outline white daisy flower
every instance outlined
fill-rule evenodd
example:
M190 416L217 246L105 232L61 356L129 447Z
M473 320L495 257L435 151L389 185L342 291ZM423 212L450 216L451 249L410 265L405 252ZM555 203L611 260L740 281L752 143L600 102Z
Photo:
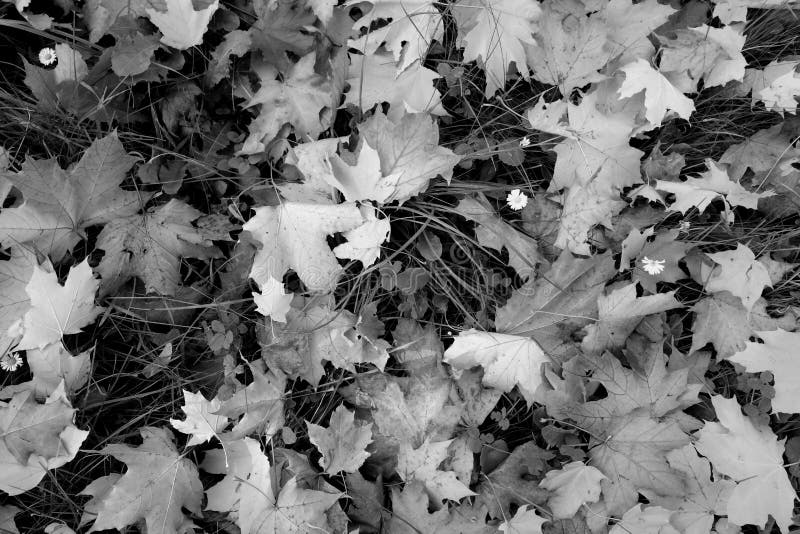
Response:
M529 138L527 137L522 137L519 142L519 146L522 148L526 148L526 147L530 146L531 142Z
M11 372L16 371L22 364L22 358L16 353L7 353L0 358L0 368L6 371Z
M41 49L38 55L39 62L44 65L48 66L56 62L57 58L56 51L52 48L48 47Z
M516 211L523 209L527 205L528 197L519 189L513 189L507 196L507 205L512 209Z
M651 275L655 275L659 274L663 272L665 268L665 259L657 260L652 260L645 256L642 261L643 268L647 273Z

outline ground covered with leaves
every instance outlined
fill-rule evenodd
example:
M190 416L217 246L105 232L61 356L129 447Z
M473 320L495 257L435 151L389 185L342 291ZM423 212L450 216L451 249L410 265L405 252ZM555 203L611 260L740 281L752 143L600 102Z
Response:
M797 6L784 0L231 0L6 0L0 4L0 490L0 531L45 532L431 534L720 534L797 531L796 490L800 481L800 122L796 117L800 86Z

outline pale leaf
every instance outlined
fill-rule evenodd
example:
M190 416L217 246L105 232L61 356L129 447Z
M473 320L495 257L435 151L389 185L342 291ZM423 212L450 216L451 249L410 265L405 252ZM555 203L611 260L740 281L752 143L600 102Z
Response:
M767 371L772 372L775 382L775 396L772 400L773 411L777 413L800 413L800 369L797 364L796 350L800 343L800 332L788 332L780 328L773 331L757 331L753 333L763 340L763 343L746 341L746 347L729 358L729 361L743 365L748 373Z
M255 209L255 214L243 227L262 245L254 260L250 275L260 286L267 283L270 277L280 281L287 270L293 269L311 291L330 291L334 288L341 269L327 242L327 236L337 233L355 229L362 224L364 218L354 202L335 205L321 205L292 202L285 202L278 206L264 206Z
M161 42L169 46L182 50L201 44L203 35L207 30L210 19L219 6L219 1L215 0L205 8L199 11L195 11L191 0L164 0L166 4L166 11L162 12L151 8L145 10L151 21L162 33Z
M78 333L86 326L92 323L104 309L95 305L95 296L100 282L94 278L87 258L84 262L71 268L64 285L60 285L55 273L36 266L26 288L30 301L31 307L25 314L23 322L24 335L17 346L17 350L40 348L60 340L65 335Z
M539 486L552 492L548 502L554 519L567 519L573 517L584 503L594 503L599 500L601 492L600 481L606 478L598 469L592 466L586 466L583 462L575 461L564 465L561 469L548 471L545 478L540 482Z
M698 439L695 444L697 451L708 459L716 470L738 482L727 504L728 521L738 525L753 524L763 528L771 514L782 532L787 532L792 524L792 513L796 494L783 465L784 441L779 441L770 428L755 426L752 420L743 415L735 398L727 399L715 394L711 398L719 422L707 422L697 434Z
M530 406L533 402L535 391L542 383L541 364L551 361L534 339L514 335L484 332L472 329L459 333L452 345L445 351L443 361L458 369L468 369L481 365L484 369L483 383L487 386L496 388L508 393L516 385Z
M641 58L620 68L627 76L618 91L620 98L628 98L643 90L645 94L645 117L653 128L661 125L668 111L672 111L682 118L688 120L694 110L694 102L676 88L658 71L653 68L647 60Z
M25 201L20 207L0 209L0 242L9 245L13 243L29 243L58 261L83 237L85 228L110 222L118 218L132 215L150 198L151 194L119 189L135 159L126 153L115 131L104 138L93 141L78 163L66 171L61 169L55 159L41 160L27 158L20 172L5 175L21 192Z
M126 464L127 470L122 476L116 474L96 480L82 491L80 495L89 495L93 497L84 507L85 512L81 522L86 523L93 519L94 523L89 532L110 529L122 530L131 525L142 522L150 534L175 534L184 531L194 525L183 512L182 507L199 516L203 493L203 489L196 466L191 460L181 457L175 447L171 432L165 428L145 427L139 429L144 442L136 448L122 443L105 446L101 452Z
M221 407L221 402L216 398L208 401L202 393L194 393L183 389L184 405L180 408L186 414L186 419L182 421L177 419L170 419L171 426L183 434L189 434L190 438L187 443L187 447L204 443L217 436L228 425L228 417L213 414Z
M507 72L512 62L523 78L528 79L529 73L523 44L536 44L532 34L537 30L537 23L542 11L538 2L531 0L503 0L495 1L473 0L459 0L453 8L458 30L458 40L464 48L464 62L475 61L485 70L486 78L485 96L490 99L497 91L505 86Z
M409 443L400 443L397 472L404 481L418 480L422 482L436 506L444 500L452 500L457 501L464 497L477 495L457 479L453 471L442 471L437 468L448 456L448 448L452 440L433 443L427 438L419 448L413 448Z
M736 250L713 253L707 256L720 266L715 268L706 284L706 290L713 292L727 291L741 299L742 303L747 310L751 311L756 302L760 297L764 287L772 287L769 274L765 265L756 259L752 251L745 245L738 243Z
M354 414L346 409L344 405L340 405L332 414L327 428L306 421L310 441L315 445L322 455L319 462L325 472L332 475L342 472L355 473L358 469L370 455L365 449L372 441L371 424L365 425L356 425L354 419Z

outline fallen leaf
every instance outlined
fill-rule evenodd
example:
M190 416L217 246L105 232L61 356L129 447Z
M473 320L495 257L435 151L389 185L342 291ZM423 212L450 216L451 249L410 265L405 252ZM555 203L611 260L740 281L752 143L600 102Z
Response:
M500 524L498 528L502 532L508 534L542 534L542 525L549 520L543 517L538 514L536 509L526 505L519 508L512 518Z
M278 73L273 66L266 66L259 72L260 86L257 92L250 97L245 108L260 106L258 115L248 126L249 134L237 155L246 155L264 152L267 144L273 140L283 125L287 123L291 124L297 137L316 139L322 131L328 127L328 120L322 114L323 109L330 106L333 89L329 79L314 72L315 54L311 53L300 58L280 80L276 79Z
M171 432L164 428L143 427L139 430L143 438L142 444L137 447L121 444L106 445L101 452L126 464L127 470L124 475L114 474L97 479L86 487L80 494L93 496L85 506L81 524L94 521L90 532L109 529L124 529L132 524L143 523L151 534L176 534L194 526L181 509L185 508L193 514L200 514L203 491L196 466L190 460L179 455L174 445Z
M256 433L271 437L284 425L284 400L286 385L286 376L279 370L272 370L265 372L260 365L251 364L250 368L253 374L253 381L245 387L243 386L230 398L221 403L219 410L211 414L224 416L235 420L241 416L227 437L238 439L248 435Z
M104 308L95 305L95 298L100 282L94 278L87 258L84 262L71 268L63 286L59 284L56 274L39 266L35 266L31 278L26 287L26 291L30 297L30 308L25 314L23 321L23 336L16 348L19 350L43 348L47 345L60 341L64 335L79 333L86 326L92 323Z
M525 80L529 79L529 72L523 44L536 44L533 34L537 29L537 23L542 11L538 3L532 0L502 0L489 2L482 0L460 0L452 7L457 26L459 44L464 47L464 62L477 61L478 65L484 69L486 76L485 97L490 98L505 86L507 72L512 62Z
M607 477L594 466L586 466L583 462L575 461L564 465L561 469L548 471L544 479L540 482L539 486L552 492L548 502L554 519L568 519L574 516L585 503L595 503L600 499L601 489L600 481Z
M423 61L432 41L441 39L444 28L441 14L432 0L374 0L370 10L357 19L352 28L357 31L366 30L370 32L359 39L351 39L347 45L367 55L374 55L381 45L392 52L398 76L417 60ZM381 19L391 19L391 23L387 25L374 26ZM361 3L361 0L347 0L343 5L350 6Z
M437 91L435 83L441 76L435 71L425 67L416 61L398 73L391 54L378 52L370 55L352 55L346 81L350 85L350 89L346 95L345 104L352 104L363 110L368 110L384 101L390 104L388 115L391 120L400 120L404 113L429 113L433 115L444 116L449 115L442 105L441 101L442 95Z
M365 425L359 425L355 424L353 412L349 411L341 404L332 414L327 428L306 421L310 441L315 445L322 455L319 461L320 465L327 474L334 475L340 472L355 473L369 456L365 449L372 441L371 424Z
M645 94L645 117L653 128L661 125L668 111L672 111L682 118L688 120L695 109L693 101L672 85L668 79L657 70L653 68L647 60L640 58L635 61L619 68L627 76L618 91L620 98L628 98L643 90Z
M533 403L535 391L542 383L541 364L552 361L532 338L506 334L483 332L473 329L462 332L454 339L454 343L445 351L443 361L458 369L468 369L481 365L484 369L483 384L508 393L516 385L530 407Z
M773 287L766 266L757 260L753 252L745 245L738 243L736 250L708 254L709 258L719 265L712 273L706 284L706 290L712 292L727 291L741 299L742 303L747 310L751 311L756 302L760 297L764 287Z
M95 270L101 277L101 293L105 295L113 293L131 277L136 276L144 281L146 291L166 295L174 295L181 285L180 267L182 258L210 259L221 256L220 250L213 244L213 240L230 240L225 229L208 228L193 224L205 214L178 199L172 199L168 203L147 211L143 214L114 220L108 223L98 235L96 247L106 252Z
M797 110L797 103L794 96L800 95L800 76L796 71L800 61L784 61L774 60L762 69L747 69L743 85L752 89L752 105L762 101L768 111L777 111L782 117L786 111L794 115Z
M135 159L127 154L116 133L94 140L78 162L67 171L61 169L55 159L41 160L27 158L20 172L6 174L7 178L20 190L25 201L21 206L2 209L0 213L0 241L6 245L27 243L48 254L56 261L61 259L79 240L85 237L84 231L87 227L108 223L122 217L133 215L150 198L150 194L123 190L119 188Z
M355 229L363 223L363 216L354 202L335 205L322 205L291 202L285 202L278 206L263 206L255 209L255 215L243 226L261 246L254 260L250 275L261 287L271 279L282 280L287 269L293 269L310 290L324 292L334 290L341 268L327 242L327 236Z
M464 497L477 495L457 479L454 471L442 471L437 468L448 456L448 448L452 440L437 442L432 442L427 438L419 447L415 448L407 443L400 443L397 472L404 481L416 480L422 482L437 508L443 500L449 500L458 501Z
M718 395L712 395L711 400L720 422L707 421L702 429L698 432L695 447L699 453L709 459L715 469L737 482L728 501L726 509L729 521L737 525L752 524L763 528L771 515L782 532L788 532L792 521L792 511L796 497L795 491L783 466L784 441L779 441L769 427L758 427L748 418L743 415L735 398L726 399Z
M209 402L201 392L196 393L183 389L184 405L180 408L186 414L186 419L182 421L177 419L170 419L170 423L174 429L184 434L189 434L190 438L187 443L187 447L204 443L219 435L228 425L228 418L214 413L221 408L221 401L215 398Z
M167 10L163 12L150 8L144 9L150 20L162 32L161 43L183 50L202 44L203 36L213 15L219 7L219 1L215 0L199 11L195 10L191 0L164 0Z

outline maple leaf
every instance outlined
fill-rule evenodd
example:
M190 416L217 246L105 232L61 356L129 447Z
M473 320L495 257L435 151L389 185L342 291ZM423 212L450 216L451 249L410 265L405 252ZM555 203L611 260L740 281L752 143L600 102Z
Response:
M712 273L706 284L706 290L712 292L727 291L741 299L743 305L748 311L752 310L755 303L760 297L765 286L773 287L765 265L756 259L754 253L745 245L738 243L736 250L707 254L709 258L719 265Z
M800 149L793 146L792 139L783 129L784 124L780 123L768 128L759 130L753 135L741 143L730 146L720 158L720 163L727 164L729 177L734 180L740 180L750 168L759 179L766 173L786 176L785 172L780 169L800 160Z
M208 473L226 476L206 491L207 503L204 509L222 512L228 512L234 517L239 511L240 489L243 484L248 484L247 480L253 467L254 459L263 455L259 441L248 437L225 442L223 449L213 449L206 452L202 462L199 467Z
M635 114L627 109L603 111L601 90L595 89L586 94L577 106L570 101L564 106L546 106L542 99L527 112L527 117L533 128L566 137L553 148L557 158L550 190L555 191L566 187L585 186L594 180L607 188L619 189L641 182L640 159L645 154L629 145L631 134L635 127ZM560 110L565 110L568 120L563 122Z
M289 479L276 496L273 486L269 460L260 450L252 450L251 463L247 478L236 490L239 498L237 523L241 529L242 534L303 534L315 530L324 531L328 529L328 522L325 513L339 499L340 494L303 489L299 488L296 476Z
M399 119L405 113L428 113L441 116L449 115L441 103L441 95L435 87L435 80L442 78L437 72L422 66L418 61L413 62L401 72L397 73L391 55L379 52L371 55L352 55L346 81L350 85L350 89L346 95L345 104L353 104L365 111L380 103L385 102L390 103L389 118L393 120Z
M25 289L33 274L34 267L38 265L35 255L23 247L13 247L8 252L8 259L0 262L0 352L4 353L14 344L16 336L9 333L9 328L17 324L30 307L30 297Z
M262 364L249 364L253 376L253 381L245 387L241 387L230 399L225 400L213 415L219 415L234 419L241 416L230 433L231 439L237 439L255 433L272 437L284 424L284 392L286 388L286 376L279 370L272 370L265 372Z
M650 124L648 126L657 127L661 125L668 110L672 111L682 118L688 120L694 110L694 103L670 83L668 79L658 71L653 68L647 60L640 58L619 68L625 73L625 79L618 91L620 98L628 98L643 90L645 94L645 116Z
M508 393L516 384L529 406L533 403L535 391L542 384L541 364L552 361L533 339L514 335L484 332L471 329L460 333L454 340L454 343L445 351L443 361L458 369L469 369L479 365L484 368L483 383L487 386L496 388Z
M670 451L667 455L668 464L675 470L685 474L687 489L685 496L669 498L653 496L648 497L649 503L673 510L668 521L683 534L705 534L711 531L715 515L725 515L727 502L736 483L716 475L716 480L711 480L711 466L707 459L699 456L692 445L687 445L681 448Z
M605 502L610 514L620 513L634 505L637 499L637 490L648 490L658 495L675 496L684 496L685 488L682 476L668 465L664 455L674 449L679 448L689 443L689 437L672 421L660 422L649 417L646 412L642 413L635 411L623 416L613 418L600 435L603 442L590 450L591 462L609 478L601 482Z
M724 86L729 81L742 81L745 74L746 60L741 52L746 40L741 28L726 26L717 29L704 24L700 26L675 30L675 39L669 39L658 36L662 46L659 69L683 93L697 93L698 83L702 78L704 87Z
M365 449L372 441L371 424L358 426L354 421L354 414L346 409L343 405L339 405L332 414L327 428L306 421L310 441L315 445L322 455L319 461L320 465L327 474L334 475L342 471L350 473L355 473L369 456Z
M44 404L37 403L31 391L17 392L8 403L3 403L0 419L0 438L5 449L10 452L19 464L27 465L32 455L47 459L59 456L62 450L63 445L59 436L67 426L72 424L75 411L65 396L63 388L59 388Z
M149 210L143 214L114 220L108 223L98 235L96 247L106 252L95 270L102 277L101 294L112 294L131 277L136 276L144 280L146 291L173 296L181 285L180 266L182 257L205 259L219 257L221 253L211 240L229 240L227 229L196 225L192 224L202 217L203 213L178 199L171 199L168 203Z
M35 265L31 278L26 287L26 291L30 297L30 308L25 314L23 321L23 336L16 348L20 350L42 348L49 344L60 341L64 335L79 333L86 326L92 323L104 308L95 305L94 299L100 282L94 278L87 258L84 262L71 268L64 285L59 285L56 273Z
M479 245L501 252L503 247L507 250L509 257L508 264L516 271L518 276L524 281L531 277L535 270L537 264L543 263L544 259L539 252L536 240L518 231L496 214L483 193L473 198L466 198L460 201L456 207L455 212L474 222L478 223L475 233Z
M574 88L602 80L607 77L598 73L609 61L622 55L631 60L652 53L652 47L646 40L650 32L664 23L675 10L654 0L634 4L629 0L612 0L606 3L592 5L554 0L548 0L542 4L542 15L539 22L539 30L535 33L536 45L527 48L527 62L533 70L533 77L542 82L559 86L562 95L569 95Z
M278 73L273 66L265 66L258 72L261 84L257 92L250 97L245 108L261 105L259 115L249 124L249 134L237 155L247 155L262 152L266 149L266 144L273 140L285 123L291 123L297 137L316 139L328 126L329 119L324 117L321 111L331 105L333 88L329 79L314 72L315 53L308 53L292 66L281 81L276 80Z
M441 38L444 29L441 14L432 0L371 0L372 8L354 23L353 29L370 31L359 39L348 41L348 47L360 50L366 55L373 55L382 44L387 50L392 52L398 75L416 61L422 62L432 42ZM391 19L390 23L376 28L372 25L382 19ZM350 6L361 3L361 0L347 0L343 5Z
M182 507L199 516L203 491L196 466L189 459L180 457L175 447L171 433L166 428L144 427L139 430L144 441L137 447L121 444L106 445L100 453L111 456L128 466L124 475L115 474L97 479L86 487L80 494L93 496L85 506L81 524L94 520L92 527L88 532L110 529L122 530L135 523L143 522L150 534L172 534L185 531L195 525L183 514Z
M585 186L574 186L567 188L558 200L563 206L562 214L560 218L558 234L554 245L559 248L568 250L573 253L581 255L591 255L591 249L587 241L590 230L596 225L600 224L609 229L612 227L612 217L618 214L627 204L619 198L619 192L604 183L595 181Z
M262 347L262 356L269 365L282 370L293 378L301 377L316 387L324 373L322 361L327 360L336 366L355 372L354 363L373 363L382 370L388 358L385 342L378 340L371 341L358 334L356 327L356 318L349 312L342 310L333 310L330 304L308 302L304 305L293 307L287 314L287 322L286 326L273 324L270 328L262 331L262 336L259 340Z
M274 278L269 277L266 282L261 285L261 292L253 291L253 301L257 306L256 311L265 316L270 317L275 321L286 322L286 314L290 311L293 294L284 292L284 284Z
M464 46L464 62L475 61L485 70L486 76L485 96L490 99L497 91L505 86L507 72L511 63L515 64L517 70L527 81L529 73L523 44L536 44L533 37L541 11L538 3L532 0L502 0L490 2L482 0L459 0L453 7L453 12L458 28L458 38L460 46Z
M433 442L428 438L417 449L406 443L400 443L397 472L404 481L418 480L422 482L436 506L444 500L452 500L457 501L464 497L477 495L457 479L454 472L438 470L438 466L448 458L448 448L453 440Z
M773 318L767 312L765 299L758 298L749 312L743 305L740 298L724 291L702 299L691 310L696 314L692 329L693 333L690 353L697 351L711 341L721 360L745 349L749 338L756 335L754 332L779 329L790 330L795 329L796 317L791 311L781 318Z
M544 452L533 441L529 441L517 447L503 459L501 464L485 476L477 489L478 493L475 504L486 504L491 517L510 517L513 504L521 507L528 505L544 505L549 495L547 491L538 486L539 474L534 466L536 461Z
M308 2L261 0L254 0L253 8L258 18L249 30L254 47L258 49L266 62L277 67L282 72L286 72L291 66L290 54L296 57L307 55L313 48L314 36L305 29L315 24L315 14L309 9Z
M341 244L332 249L336 258L356 260L360 261L364 267L369 267L377 261L381 252L381 244L388 240L391 228L389 217L378 219L375 215L376 210L372 205L364 204L359 207L364 219L363 223L356 228L342 233L347 242Z
M169 46L182 50L201 44L203 35L206 31L211 18L219 6L219 1L215 0L203 9L196 11L193 6L191 0L164 0L167 10L163 12L150 8L145 10L151 21L162 33L161 42Z
M585 503L594 503L599 500L601 491L600 481L607 477L594 466L586 466L582 461L575 461L564 465L561 469L548 471L545 477L540 483L540 487L553 492L548 501L554 519L567 519L573 517Z
M569 418L591 431L602 432L604 427L613 423L615 417L630 414L636 410L649 412L652 417L656 418L668 415L676 410L688 407L696 403L700 387L699 383L687 386L689 368L668 370L664 353L651 355L641 363L641 369L637 370L625 368L618 359L609 353L605 353L601 356L581 355L564 364L564 375L571 379L590 375L590 380L601 383L607 391L607 397L598 400L576 403L563 402L561 396L555 396L555 404L548 402L548 409L552 416L558 418ZM583 390L584 384L575 384L578 389Z
M670 524L671 510L666 509L659 506L645 506L637 504L625 512L619 522L614 525L609 532L609 534L628 534L632 532L639 534L681 534L682 531L677 530Z
M615 273L614 264L609 255L598 255L588 259L579 259L565 250L544 274L538 277L530 280L513 294L503 307L498 309L496 319L496 326L499 332L525 336L532 335L542 346L547 338L560 338L568 328L576 329L587 324L597 316L597 300L607 280Z
M149 194L123 190L119 188L135 159L126 153L116 134L116 131L103 138L93 141L80 160L67 171L62 170L55 159L42 160L26 159L20 172L6 175L22 194L25 201L20 207L0 209L0 242L9 245L13 243L29 243L58 261L83 237L86 227L103 224L136 213L142 204L150 198Z
M762 101L768 111L776 111L783 117L785 111L795 115L797 108L796 95L800 95L800 76L795 72L800 61L784 61L774 60L763 69L747 69L743 85L752 89L752 105Z
M792 511L796 495L783 464L784 441L779 441L769 427L758 427L748 418L743 415L735 398L726 399L718 395L712 395L711 400L718 418L719 423L707 421L702 429L698 432L695 447L699 453L709 459L715 469L737 482L727 503L728 520L737 525L753 524L763 528L771 514L782 532L787 532L792 522Z
M361 140L355 151L344 155L350 160L356 160L356 164L349 164L336 154L331 154L328 158L332 174L322 176L329 184L342 192L346 201L352 202L366 200L373 200L384 204L392 195L402 173L395 173L389 176L382 176L379 153L365 140Z
M284 163L292 166L298 170L305 180L301 183L291 183L281 184L277 186L284 198L289 201L328 204L334 203L335 193L335 187L329 184L336 180L331 167L330 159L337 151L340 142L346 140L343 138L332 138L309 142L297 145L290 150L284 159Z
M729 361L743 365L748 372L772 371L775 382L775 396L772 400L772 407L774 412L789 413L800 413L800 376L797 369L795 352L800 340L800 333L794 332L788 332L780 328L773 331L757 331L753 333L763 340L763 343L745 341L746 347L729 358Z
M202 393L194 393L183 389L184 405L180 409L187 415L185 420L170 419L171 426L180 432L191 436L186 445L187 447L204 443L216 436L228 425L228 417L213 414L221 408L221 401L217 398L208 401Z
M380 376L359 376L353 386L349 386L342 391L346 399L358 407L366 410L369 415L367 419L374 422L371 462L381 460L387 463L383 473L387 476L393 474L400 445L404 443L417 448L426 439L441 441L451 439L464 407L462 402L453 399L453 382L447 375L428 373L406 380L391 379Z
M549 519L539 516L535 508L526 505L519 508L512 518L500 524L498 528L501 532L508 534L542 534L542 526Z
M394 192L383 203L398 201L402 204L407 199L425 190L430 180L439 175L449 183L452 177L453 167L462 159L449 149L439 146L439 138L438 127L431 116L424 114L405 114L398 120L392 121L380 111L376 111L368 120L358 125L359 135L379 153L382 176L387 177L397 174L401 174L394 187Z
M669 206L669 211L679 211L684 215L690 208L695 207L702 213L707 208L713 200L722 197L726 213L730 212L730 206L741 206L750 209L757 209L758 199L774 196L775 192L753 193L748 191L738 183L731 181L725 169L719 166L711 159L706 159L706 164L709 170L701 174L701 178L688 178L683 182L671 182L660 180L656 181L656 189L675 194L675 202ZM728 220L733 222L733 215L729 214Z
M57 390L63 381L63 389L66 395L71 395L81 388L88 382L92 370L90 350L73 357L62 343L53 343L41 349L27 349L25 358L33 377L31 381L5 387L0 392L0 398L5 398L20 391L32 390L38 399L47 397Z
M0 489L11 495L17 495L30 490L37 486L50 469L55 469L64 465L74 459L89 432L80 430L73 423L75 411L65 393L63 387L57 387L44 404L37 403L32 391L17 392L8 403L0 402L0 464L3 468L3 475L0 479Z
M682 307L680 303L674 297L675 291L667 293L637 297L637 285L635 282L614 290L607 295L598 296L598 305L599 321L586 327L587 334L582 341L582 349L587 353L600 353L606 350L622 348L630 335L644 316Z
M277 206L264 206L255 209L255 215L243 226L262 247L256 253L250 275L260 286L267 283L270 278L281 280L288 269L293 269L310 291L329 291L334 288L341 269L327 242L327 236L357 228L363 221L363 216L354 202L335 205L322 205L293 202L285 202Z

